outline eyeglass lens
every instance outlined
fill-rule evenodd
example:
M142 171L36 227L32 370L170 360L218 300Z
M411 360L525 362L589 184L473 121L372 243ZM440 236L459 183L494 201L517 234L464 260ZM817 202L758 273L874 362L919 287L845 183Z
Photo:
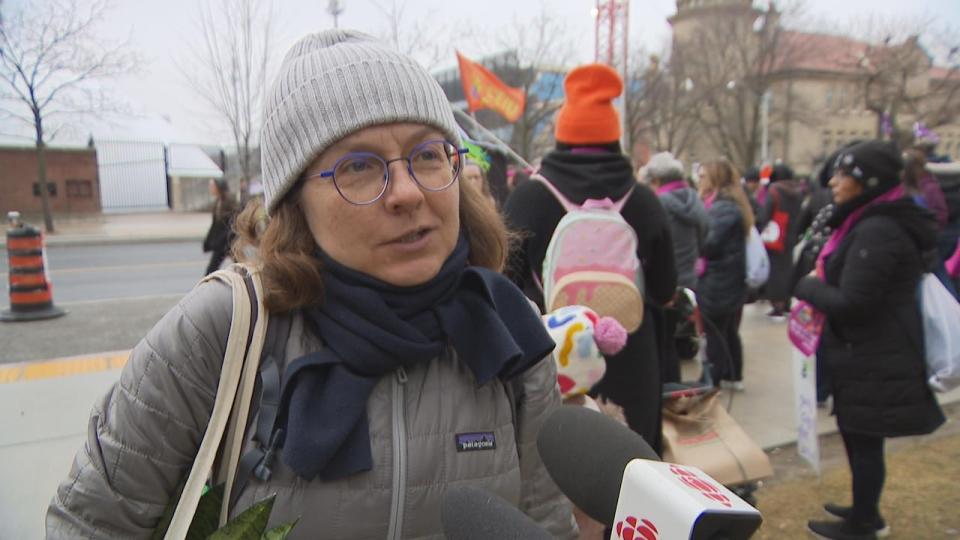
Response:
M387 164L381 157L371 153L356 153L343 157L335 167L333 180L338 190L343 197L356 204L366 204L374 201L382 195L386 188L388 174ZM416 147L407 158L414 180L424 189L430 191L440 191L450 186L459 174L461 166L461 158L455 146L443 141L430 141Z

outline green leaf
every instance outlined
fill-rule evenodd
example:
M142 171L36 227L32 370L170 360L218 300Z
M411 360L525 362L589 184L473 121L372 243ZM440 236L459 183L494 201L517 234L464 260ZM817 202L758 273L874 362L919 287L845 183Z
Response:
M285 540L296 524L299 520L299 518L292 522L278 526L265 532L261 538L261 540Z
M218 530L209 536L209 540L260 540L261 536L266 528L276 495L274 494L256 503Z
M186 536L186 540L204 540L217 530L219 525L219 517L224 494L224 485L222 484L209 490L200 497L196 511Z

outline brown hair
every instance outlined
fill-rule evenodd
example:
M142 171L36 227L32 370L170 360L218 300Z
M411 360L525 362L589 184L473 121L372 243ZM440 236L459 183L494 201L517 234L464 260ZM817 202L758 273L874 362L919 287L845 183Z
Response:
M243 262L250 262L260 266L265 290L265 307L272 312L284 312L319 303L323 294L322 264L315 254L317 246L299 203L299 185L288 193L269 217L259 199L251 201L234 223L238 238L233 247L234 259ZM471 264L499 271L504 268L510 247L515 238L507 229L494 203L471 183L458 181L460 196L460 222L469 239Z
M904 152L904 169L902 175L902 183L907 192L911 194L916 194L921 193L920 180L925 173L927 161L925 155L919 150L912 149Z
M708 186L701 185L701 191L715 191L718 195L723 195L734 200L741 212L743 219L744 234L749 234L755 222L754 214L744 189L740 184L739 179L740 175L733 166L725 159L719 159L707 163L702 166L708 180Z

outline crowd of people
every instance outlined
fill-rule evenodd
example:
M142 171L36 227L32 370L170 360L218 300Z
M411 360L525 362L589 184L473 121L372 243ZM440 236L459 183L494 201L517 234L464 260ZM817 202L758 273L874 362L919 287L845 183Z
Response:
M260 269L267 311L286 316L289 336L278 351L278 428L264 449L278 452L270 474L249 479L232 508L234 515L268 492L278 494L271 524L300 518L289 538L441 537L439 506L445 487L472 483L504 498L556 537L573 538L578 534L570 505L547 473L535 447L537 428L561 404L551 340L539 316L550 309L543 287L552 240L569 207L614 208L634 233L644 317L589 394L620 406L627 425L661 452L663 383L680 380L680 355L672 343L681 315L674 309L679 289L694 290L705 324L709 378L724 390L745 391L744 358L739 328L745 303L763 299L776 322L793 315L793 297L823 317L818 353L819 399L831 396L853 475L853 506L825 505L838 521L810 521L809 528L825 538L872 538L887 529L878 507L884 479L883 439L932 432L945 420L924 379L919 317L913 297L920 275L929 269L951 283L945 263L957 248L958 210L925 167L933 149L921 145L906 154L885 141L861 141L837 150L808 182L785 164L739 171L728 159L715 159L690 171L670 152L655 153L639 170L620 145L621 122L613 103L624 89L617 72L599 63L577 67L565 77L565 100L555 120L555 147L540 158L537 170L518 173L504 202L493 197L483 167L465 158L453 112L437 82L412 59L362 33L334 30L304 37L287 53L266 101L262 134L264 206L250 205L236 220L235 256ZM189 293L135 348L118 384L93 408L87 440L49 506L48 538L150 537L193 461L213 406L231 318L229 286L210 280ZM234 213L225 184L219 181L206 250L213 252L210 273L221 265ZM765 287L752 291L746 280L746 251L753 229L761 234L772 267ZM476 451L459 443L465 435L481 435L496 443ZM267 444L247 434L247 448Z

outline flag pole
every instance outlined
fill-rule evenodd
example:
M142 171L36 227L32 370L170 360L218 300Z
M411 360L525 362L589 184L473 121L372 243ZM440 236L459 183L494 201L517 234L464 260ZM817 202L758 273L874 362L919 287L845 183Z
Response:
M490 139L517 162L527 168L532 170L533 166L527 161L513 150L505 143L489 130L480 124L475 118L461 110L457 109L453 109L455 116L459 119L467 121L484 135Z

